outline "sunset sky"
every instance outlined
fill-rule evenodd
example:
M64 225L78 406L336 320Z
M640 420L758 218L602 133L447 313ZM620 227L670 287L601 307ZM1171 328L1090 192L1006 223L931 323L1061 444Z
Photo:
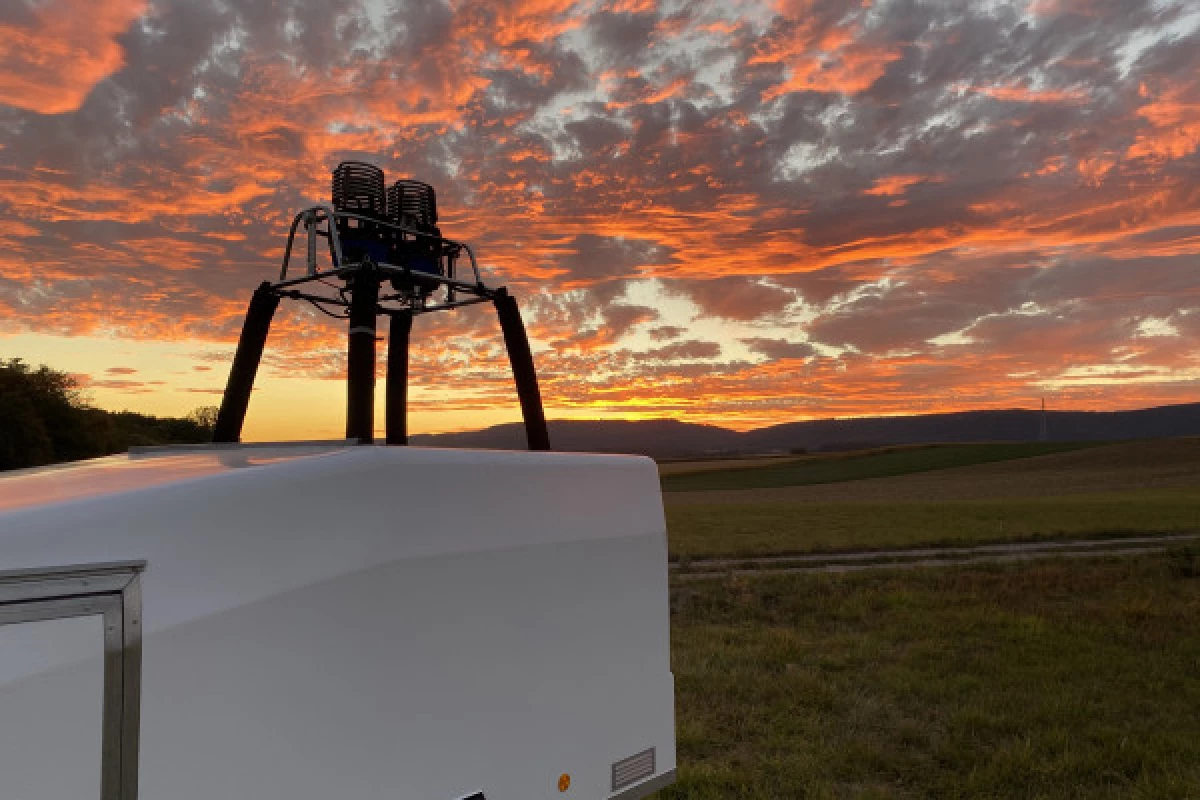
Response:
M277 273L290 214L307 201L326 198L331 168L352 157L437 186L443 233L474 243L489 282L508 285L520 299L532 340L550 418L669 418L747 428L806 418L998 407L1128 408L1200 399L1200 2L1139 0L660 2L296 0L11 0L0 4L0 354L77 373L97 406L171 415L217 403L251 289ZM412 430L468 429L520 417L495 318L484 308L419 318L414 329ZM344 418L345 326L288 303L275 324L246 425L246 439L340 437Z

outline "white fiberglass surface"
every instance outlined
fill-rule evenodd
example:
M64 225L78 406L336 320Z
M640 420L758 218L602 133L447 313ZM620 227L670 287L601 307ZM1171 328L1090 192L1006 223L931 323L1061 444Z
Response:
M146 561L144 630L150 632L393 559L501 549L534 544L610 538L634 534L662 535L664 523L653 461L624 457L424 450L416 448L362 447L245 470L226 472L168 486L0 514L0 569L25 569L131 560Z
M148 636L144 647L141 794L157 800L387 798L453 800L481 790L489 800L533 800L563 796L555 786L561 773L572 775L571 799L596 800L610 796L611 764L655 746L659 773L675 767L664 548L654 537L629 537L391 562Z
M297 449L248 448L181 454L160 454L141 456L119 455L48 467L23 470L0 475L0 512L147 488L249 467L258 467L304 456L321 454Z
M141 796L158 800L328 800L335 797L460 798L482 789L489 800L556 798L559 775L572 775L571 799L610 797L612 764L654 746L659 774L674 767L671 676L669 670L665 528L655 466L647 458L357 447L248 469L217 468L182 481L114 490L82 501L0 511L0 569L17 570L143 560ZM203 455L145 459L146 468L176 466ZM31 687L69 664L15 683ZM53 800L80 796L63 790Z
M100 798L103 690L103 621L99 615L0 625L0 796L7 800L96 800Z

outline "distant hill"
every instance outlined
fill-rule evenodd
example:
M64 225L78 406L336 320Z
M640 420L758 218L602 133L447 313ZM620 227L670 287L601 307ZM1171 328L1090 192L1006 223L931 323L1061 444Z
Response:
M667 420L631 421L550 421L551 442L555 450L578 452L636 453L662 458L748 453L785 452L800 448L811 451L849 449L911 443L1006 441L1031 441L1039 439L1041 411L1032 410L998 410L910 416L820 420L786 423L742 433L715 426L691 424ZM1129 411L1103 412L1050 411L1046 414L1048 441L1109 441L1177 436L1200 435L1200 402ZM523 426L518 423L494 426L480 431L412 436L414 445L457 448L524 449L525 443Z
M1042 412L1034 410L998 410L912 416L825 420L781 424L746 433L747 441L752 449L805 447L809 449L846 449L883 444L986 441L1029 441L1038 439ZM1118 412L1046 411L1048 441L1102 441L1151 438L1200 434L1200 402Z
M744 447L744 434L716 426L693 424L669 420L626 421L572 420L551 420L549 424L551 443L555 450L572 452L637 453L657 456L702 454L711 451L738 452ZM494 426L479 431L439 434L422 434L411 436L409 441L414 445L454 448L525 449L526 443L524 427L519 422Z

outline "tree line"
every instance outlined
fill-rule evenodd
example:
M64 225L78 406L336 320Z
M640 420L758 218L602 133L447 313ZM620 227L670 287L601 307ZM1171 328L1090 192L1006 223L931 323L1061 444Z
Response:
M0 469L16 469L125 452L132 446L210 442L216 409L209 407L198 408L184 418L158 417L126 411L112 412L94 407L89 403L78 381L70 375L43 365L35 368L20 359L0 360Z

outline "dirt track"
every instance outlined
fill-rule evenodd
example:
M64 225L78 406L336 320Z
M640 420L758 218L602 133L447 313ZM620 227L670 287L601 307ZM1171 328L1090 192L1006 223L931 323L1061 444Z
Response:
M970 547L919 548L892 550L876 550L821 554L740 558L695 559L685 563L673 562L670 567L674 577L681 581L730 576L824 572L831 573L879 569L893 569L1015 562L1046 558L1073 558L1127 556L1163 551L1175 546L1192 544L1200 539L1200 533L1048 542L1001 544Z

